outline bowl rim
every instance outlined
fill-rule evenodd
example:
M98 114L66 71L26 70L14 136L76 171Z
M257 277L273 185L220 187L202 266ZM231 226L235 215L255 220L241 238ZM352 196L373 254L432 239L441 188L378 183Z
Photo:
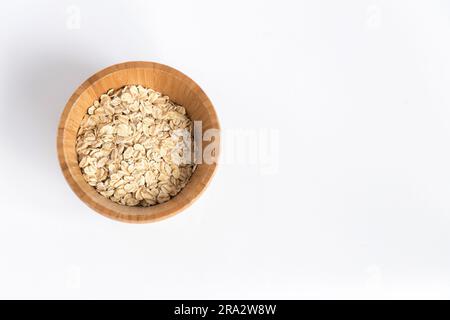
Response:
M216 111L212 103L209 98L200 86L192 79L180 71L167 65L155 62L145 61L128 61L109 66L97 72L91 76L80 85L69 98L63 110L59 120L56 143L58 157L60 168L67 182L72 190L82 202L98 213L106 217L120 222L137 223L146 223L155 222L166 219L179 213L187 208L200 197L209 185L217 170L218 160L220 156L220 125ZM147 214L122 214L118 212L113 212L108 208L98 203L94 203L82 188L79 182L75 180L72 173L69 168L67 157L68 150L65 146L64 138L66 130L66 124L68 120L71 109L77 102L82 93L97 82L114 72L135 68L143 68L158 69L162 71L169 72L181 79L190 83L201 96L203 102L207 104L214 122L219 132L219 142L215 157L216 161L211 164L207 164L213 168L205 182L197 192L191 197L189 201L162 215L154 216ZM156 208L158 205L143 208L142 209ZM81 183L88 185L86 181L82 179ZM126 209L131 207L122 206Z

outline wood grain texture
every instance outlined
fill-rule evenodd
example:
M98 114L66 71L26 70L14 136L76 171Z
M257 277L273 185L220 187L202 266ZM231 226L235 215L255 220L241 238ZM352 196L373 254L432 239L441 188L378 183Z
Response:
M185 107L188 115L193 121L198 120L202 121L203 131L211 128L220 129L218 119L212 103L200 87L192 80L182 73L168 66L151 62L142 62L138 61L116 64L98 72L85 81L73 94L67 103L60 119L57 137L57 149L59 161L64 176L72 189L79 198L90 207L99 213L107 217L124 222L139 223L154 222L175 215L190 205L204 191L211 179L217 167L217 160L220 150L216 150L216 161L211 164L202 163L198 165L189 182L179 194L167 202L149 207L129 207L115 203L101 195L85 181L79 168L75 149L77 132L81 121L86 112L88 107L104 93L111 88L117 89L126 85L139 84L153 89L169 96L171 100ZM208 142L203 142L203 146L207 146Z

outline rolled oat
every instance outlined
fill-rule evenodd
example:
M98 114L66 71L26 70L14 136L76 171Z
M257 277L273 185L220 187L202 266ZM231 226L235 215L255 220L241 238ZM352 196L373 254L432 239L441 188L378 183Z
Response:
M191 155L190 146L192 139L192 123L183 107L176 104L167 97L156 91L139 85L131 85L115 90L111 89L90 107L82 120L77 136L76 148L79 165L85 180L102 195L117 203L130 206L149 206L168 201L182 190L190 178L196 167L189 161Z

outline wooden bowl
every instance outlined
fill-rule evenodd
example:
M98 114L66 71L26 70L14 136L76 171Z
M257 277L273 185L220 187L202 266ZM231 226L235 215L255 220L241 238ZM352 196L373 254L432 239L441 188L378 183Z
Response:
M99 213L107 217L124 222L139 223L152 222L172 216L189 206L204 191L211 179L217 167L217 161L210 164L203 163L198 165L190 180L180 193L165 203L147 207L133 207L117 204L101 195L85 181L79 167L75 147L77 134L81 121L89 106L103 94L112 88L117 89L126 85L139 84L153 89L169 96L171 100L183 106L191 120L201 120L203 132L208 129L219 129L219 122L212 103L200 87L191 79L179 71L161 64L150 62L127 62L114 65L98 72L83 83L70 98L66 105L59 122L57 141L57 147L59 162L63 173L71 188L80 199L90 207ZM215 151L214 157L216 161L220 150ZM203 142L203 147L207 144Z

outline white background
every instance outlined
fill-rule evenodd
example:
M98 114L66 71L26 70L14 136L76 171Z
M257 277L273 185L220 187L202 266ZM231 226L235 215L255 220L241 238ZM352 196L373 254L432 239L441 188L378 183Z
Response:
M450 298L450 3L446 1L116 1L15 1L4 2L0 15L0 156L0 298L357 298ZM267 172L263 159L248 164L231 161L221 164L209 188L193 206L173 218L153 224L131 225L108 220L89 209L74 195L61 175L56 156L56 130L59 116L70 94L90 75L111 64L134 59L162 62L183 71L201 85L216 107L224 132L278 132L278 142L269 149L274 172ZM223 156L238 152L233 144L223 147Z

